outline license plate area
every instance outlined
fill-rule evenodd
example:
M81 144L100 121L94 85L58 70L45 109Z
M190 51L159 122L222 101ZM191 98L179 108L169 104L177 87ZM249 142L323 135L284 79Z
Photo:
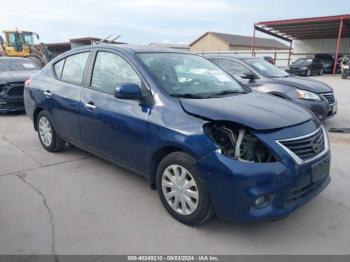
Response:
M311 170L312 168L312 182L314 183L319 181L323 179L329 175L330 169L330 159L328 158L326 158L317 163L313 164Z

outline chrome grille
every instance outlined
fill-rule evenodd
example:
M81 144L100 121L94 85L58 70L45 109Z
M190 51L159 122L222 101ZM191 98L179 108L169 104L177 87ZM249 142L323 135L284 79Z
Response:
M325 150L326 146L325 135L321 126L319 129L312 133L308 135L297 138L288 139L277 141L284 147L302 160L305 161L309 160L313 158Z
M329 103L330 104L334 104L335 102L335 97L333 92L328 92L330 93L325 93L321 94Z
M24 82L15 82L11 83L8 83L7 86L7 95L10 96L23 96L24 84Z

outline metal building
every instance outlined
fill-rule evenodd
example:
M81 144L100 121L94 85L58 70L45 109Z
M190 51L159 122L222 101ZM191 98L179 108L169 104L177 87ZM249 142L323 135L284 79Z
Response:
M192 52L197 52L201 53L210 52L219 52L232 51L230 52L239 51L250 51L253 38L249 36L246 36L229 34L213 32L207 32L195 40L189 45ZM255 39L256 44L255 45L256 49L263 50L288 50L288 46L274 39L268 38L259 38L261 37Z
M288 59L288 65L290 61L292 53L292 46L294 47L293 54L296 55L307 55L321 53L325 53L334 55L333 73L336 73L336 64L340 54L350 54L350 14L343 15L320 17L296 19L283 20L259 22L254 24L254 30L253 37L255 40L255 32L259 31L275 37L290 43L290 47ZM253 40L252 48L252 52L254 55L256 49L255 42Z

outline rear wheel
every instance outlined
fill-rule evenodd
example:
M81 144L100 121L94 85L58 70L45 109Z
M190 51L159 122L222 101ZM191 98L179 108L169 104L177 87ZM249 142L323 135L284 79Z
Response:
M212 216L213 214L210 201L209 194L204 184L200 181L195 168L193 164L194 160L187 154L180 152L174 152L163 158L158 167L157 172L157 188L161 201L163 205L170 215L180 222L188 225L195 226L202 223Z
M50 152L56 152L61 151L64 147L66 142L59 137L58 137L53 127L48 114L44 111L41 111L38 116L37 119L37 126L39 139L44 149Z

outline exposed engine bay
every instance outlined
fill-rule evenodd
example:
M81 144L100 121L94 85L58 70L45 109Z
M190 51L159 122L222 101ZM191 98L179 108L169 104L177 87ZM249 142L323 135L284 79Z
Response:
M204 125L204 130L207 135L218 145L224 155L236 159L240 161L249 162L274 162L275 160L273 155L254 135L250 133L248 129L243 127L237 126L233 123L222 121L218 121L216 122L212 122Z

